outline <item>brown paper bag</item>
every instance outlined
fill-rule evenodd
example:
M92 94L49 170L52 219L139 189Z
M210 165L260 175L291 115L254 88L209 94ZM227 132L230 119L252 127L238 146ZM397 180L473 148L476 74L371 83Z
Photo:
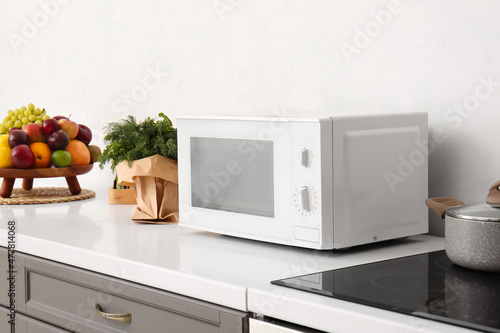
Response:
M116 166L116 170L118 177L118 184L125 186L133 186L137 203L137 205L132 212L131 219L138 222L151 223L177 223L179 214L178 201L178 184L177 161L160 155L155 155L150 157L134 161L130 165L125 161L120 163Z

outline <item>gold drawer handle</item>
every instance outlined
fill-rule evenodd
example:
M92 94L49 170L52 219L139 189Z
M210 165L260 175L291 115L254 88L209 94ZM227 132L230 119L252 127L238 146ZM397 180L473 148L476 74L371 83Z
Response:
M126 322L131 322L131 317L132 317L131 313L105 313L99 304L95 303L95 312L100 316L108 319Z

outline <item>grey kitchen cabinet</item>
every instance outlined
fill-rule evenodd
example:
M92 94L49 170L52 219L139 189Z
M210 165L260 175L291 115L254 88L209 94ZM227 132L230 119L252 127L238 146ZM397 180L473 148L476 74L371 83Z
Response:
M33 319L45 322L72 332L111 333L123 332L206 333L247 333L249 313L243 312L176 294L75 267L24 254L16 253L18 276L16 280L16 299L17 311ZM32 332L46 332L42 330Z
M9 279L8 281L9 273L8 252L6 248L0 247L0 290L1 291L0 298L0 305L8 307L10 299L8 295L9 291Z
M0 318L1 316L0 325L0 332L5 333L11 332L11 326L8 321L9 321L9 309L6 308L2 306L0 306Z
M16 316L15 333L70 333L70 332L35 319L29 317L22 314L17 314ZM3 332L5 331L0 331Z

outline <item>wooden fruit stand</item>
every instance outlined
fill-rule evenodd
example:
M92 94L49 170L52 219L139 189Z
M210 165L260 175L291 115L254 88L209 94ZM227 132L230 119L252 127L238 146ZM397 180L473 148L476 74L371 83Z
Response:
M93 168L93 163L87 165L61 168L57 168L53 167L49 168L19 169L10 168L0 169L0 177L3 177L3 181L0 190L0 197L9 199L12 193L14 184L16 179L19 178L23 179L22 188L25 190L31 190L33 186L33 182L35 178L65 177L69 190L72 195L77 195L81 193L81 188L77 178L77 176L87 173Z

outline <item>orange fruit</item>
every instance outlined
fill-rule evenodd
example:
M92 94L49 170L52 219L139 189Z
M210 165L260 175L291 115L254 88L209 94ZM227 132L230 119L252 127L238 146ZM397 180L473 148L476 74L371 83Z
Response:
M35 162L33 166L33 168L47 168L51 166L51 156L52 152L48 145L46 143L40 142L35 142L31 144L30 143L29 147L35 157Z
M71 154L71 162L70 166L77 166L90 164L91 158L90 153L86 145L82 142L78 140L74 139L69 141L69 145L64 149Z

